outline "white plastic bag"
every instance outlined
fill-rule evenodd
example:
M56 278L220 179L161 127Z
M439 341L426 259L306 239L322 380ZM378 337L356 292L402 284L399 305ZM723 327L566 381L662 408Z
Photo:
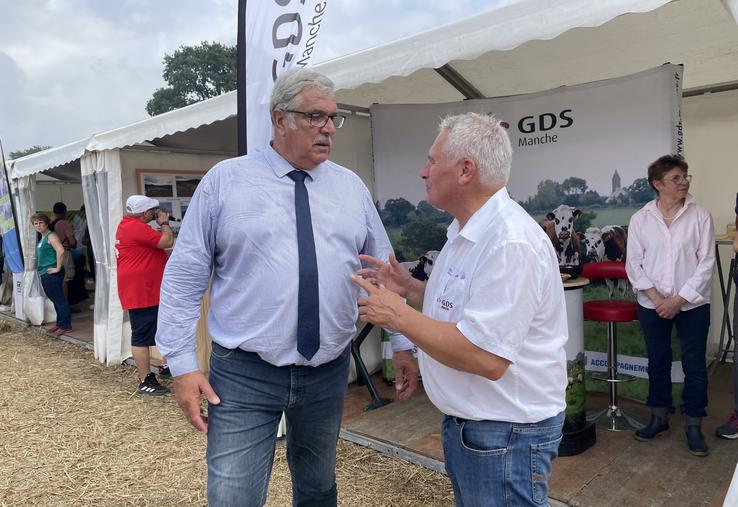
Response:
M34 273L28 290L28 294L23 303L23 310L30 323L37 326L41 325L44 321L45 300L46 298L42 288L40 279L37 273Z
M23 310L28 320L34 325L39 326L46 322L56 322L56 313L52 301L47 298L43 290L41 282L37 273L34 273L28 291L28 295L23 304Z

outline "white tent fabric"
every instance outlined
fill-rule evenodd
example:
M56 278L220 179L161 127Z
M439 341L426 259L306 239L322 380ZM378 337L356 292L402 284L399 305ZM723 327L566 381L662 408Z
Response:
M378 47L318 64L313 68L333 78L339 90L339 103L367 107L373 103L414 102L443 102L464 98L432 70L449 63L464 69L463 76L474 76L473 83L489 97L544 90L563 84L575 84L628 74L657 66L670 60L674 63L700 62L711 69L707 74L712 83L721 82L720 77L730 75L738 80L738 45L726 35L725 21L719 14L738 11L738 0L669 1L665 0L603 0L594 4L585 0L550 1L546 0L522 0L517 3L488 11L462 21ZM55 167L80 157L86 151L120 148L195 128L234 116L237 112L236 91L230 93L60 147L48 150L11 162L13 178L17 178ZM574 28L608 26L611 19L618 24L615 31L628 30L633 36L613 39L605 29L605 40L597 39L599 31L577 32L577 36L594 39L565 50L605 60L619 54L619 62L639 54L651 55L656 51L668 51L669 56L635 59L637 67L617 70L606 75L589 75L587 62L572 60L560 51L540 52L549 66L561 61L572 62L557 69L536 69L537 62L521 58L511 62L508 52L530 41L552 39ZM551 81L551 75L567 77L565 82ZM628 43L627 54L618 44ZM685 80L692 79L688 70Z
M638 72L668 62L685 64L684 89L738 83L738 0L603 0L594 3L587 0L521 0L462 21L380 47L325 62L313 68L331 77L337 85L339 103L362 107L377 103L412 103L457 101L466 97L451 84L435 70L448 66L487 98L545 90L558 86L600 80ZM28 176L59 167L68 169L81 158L83 187L93 245L97 256L97 287L95 318L95 357L110 364L123 360L129 352L123 335L125 327L117 296L113 237L122 209L120 148L146 142L155 144L179 132L193 150L202 149L196 143L201 130L233 121L237 108L235 91L221 96L57 148L50 149L9 163L11 176L18 186L24 181L33 188ZM203 136L221 136L225 128L214 128Z
M587 0L573 0L552 2L548 0L528 0L501 7L434 30L409 37L386 45L343 57L319 65L315 68L330 76L339 88L354 88L363 84L380 82L391 76L407 76L421 69L436 69L453 60L471 60L486 52L509 50L531 40L549 40L575 27L595 27L607 22L617 16L631 12L647 12L666 4L670 0L600 0L595 4Z
M117 264L115 254L115 230L122 217L121 170L120 149L86 153L82 158L81 164L83 192L90 236L95 258L96 283L94 317L94 352L96 359L109 365L122 363L130 354L130 342L125 338L123 330L123 318L124 314L119 301L117 289Z
M23 302L27 300L33 279L36 277L36 232L31 223L30 217L36 209L35 192L35 176L31 175L16 180L13 190L13 197L15 201L18 224L17 224L20 237L24 264L24 272L22 276L22 280Z
M10 162L11 176L15 179L63 165L81 158L85 152L96 152L130 146L216 122L237 115L235 91L223 95L112 130L96 134L85 140L78 141L64 146L50 149Z

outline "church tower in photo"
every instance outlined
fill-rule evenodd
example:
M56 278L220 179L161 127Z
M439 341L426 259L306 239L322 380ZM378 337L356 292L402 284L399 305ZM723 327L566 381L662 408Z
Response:
M620 176L617 171L616 169L612 177L612 194L614 194L620 190L621 188L621 180Z

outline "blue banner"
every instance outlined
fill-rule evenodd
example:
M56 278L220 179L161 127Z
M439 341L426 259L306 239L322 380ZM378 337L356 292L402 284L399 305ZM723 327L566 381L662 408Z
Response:
M2 244L5 260L11 272L16 273L22 273L24 269L22 253L19 244L18 232L16 225L14 209L8 181L7 169L1 143L0 144L0 169L2 169L2 174L0 174L0 233L2 236Z

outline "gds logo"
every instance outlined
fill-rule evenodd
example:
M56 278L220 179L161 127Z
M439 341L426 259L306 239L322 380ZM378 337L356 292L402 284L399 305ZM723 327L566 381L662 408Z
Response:
M520 119L518 123L518 130L522 133L527 134L531 134L537 131L543 132L552 130L558 126L560 128L567 128L573 125L574 121L571 109L565 109L557 115L553 113L543 113L537 116L526 116Z

